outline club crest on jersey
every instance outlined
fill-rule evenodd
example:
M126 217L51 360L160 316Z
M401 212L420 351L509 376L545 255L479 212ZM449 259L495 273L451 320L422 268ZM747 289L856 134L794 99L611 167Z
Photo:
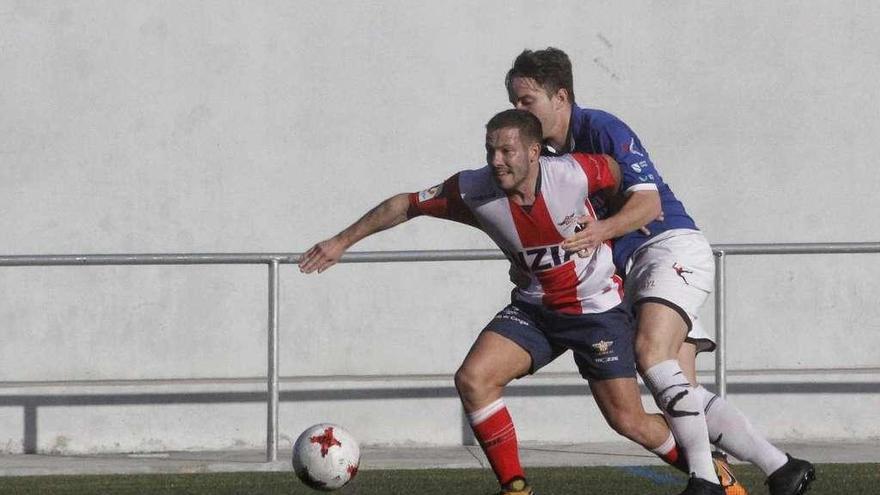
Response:
M574 222L577 215L577 214L573 212L565 217L562 221L557 224L557 225L562 227L564 228L569 226Z
M552 269L569 262L574 253L567 252L558 245L529 248L512 254L507 252L508 258L519 268L525 271L532 272L540 272Z
M440 184L419 192L418 196L419 202L423 202L432 199L436 197L441 193L443 188L443 184Z

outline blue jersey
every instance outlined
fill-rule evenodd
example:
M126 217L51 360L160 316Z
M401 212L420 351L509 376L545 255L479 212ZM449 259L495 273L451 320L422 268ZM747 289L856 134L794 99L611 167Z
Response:
M628 260L635 250L651 238L669 229L687 229L698 230L696 224L657 171L637 135L623 122L612 114L599 110L582 108L573 104L568 139L568 149L559 152L580 152L611 155L619 164L621 169L621 192L628 193L643 190L655 190L659 192L664 221L652 221L647 227L651 233L650 237L638 230L624 235L614 241L613 258L619 273L623 274ZM604 204L593 202L599 217L606 217L612 214ZM556 150L549 149L547 153L554 154Z

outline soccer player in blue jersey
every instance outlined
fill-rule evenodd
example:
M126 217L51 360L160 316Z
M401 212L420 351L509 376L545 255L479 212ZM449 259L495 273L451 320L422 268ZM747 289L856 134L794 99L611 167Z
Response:
M511 104L536 114L543 126L546 153L559 154L574 152L610 154L621 166L620 204L596 204L601 219L584 219L584 228L562 246L568 251L588 253L605 241L614 240L613 257L619 273L625 276L626 295L637 316L636 357L639 370L674 434L664 444L651 449L662 456L680 445L692 477L682 495L726 493L718 478L727 485L727 494L745 492L733 478L722 459L713 463L710 441L740 459L752 462L768 475L767 482L771 495L800 495L815 476L812 464L786 455L757 433L742 413L724 400L703 388L696 382L695 359L697 352L714 350L715 345L698 320L697 313L711 291L714 281L714 262L711 248L691 217L658 172L637 135L624 122L607 112L580 107L575 103L571 63L564 51L549 48L537 51L525 50L515 60L505 79ZM716 474L715 464L727 472Z

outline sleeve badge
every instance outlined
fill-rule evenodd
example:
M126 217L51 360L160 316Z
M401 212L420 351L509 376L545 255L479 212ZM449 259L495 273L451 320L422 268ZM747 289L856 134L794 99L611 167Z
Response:
M419 192L418 194L419 202L424 202L434 198L441 194L443 188L443 184L437 185Z

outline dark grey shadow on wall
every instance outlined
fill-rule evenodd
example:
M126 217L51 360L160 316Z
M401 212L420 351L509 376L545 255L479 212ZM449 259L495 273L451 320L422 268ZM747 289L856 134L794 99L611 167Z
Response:
M24 408L23 449L26 454L37 453L38 437L37 421L39 409L48 407L185 404L221 404L267 402L267 392L206 392L200 393L93 394L15 395L0 395L0 407L20 407ZM357 389L315 389L280 392L280 401L288 402L371 400L382 399L409 399L456 398L457 394L453 386L424 387ZM732 395L741 394L880 394L880 382L855 382L821 383L797 382L793 383L764 383L728 384L728 393ZM571 385L522 385L509 387L505 393L506 397L537 397L590 396L590 392L585 384ZM460 418L462 425L462 445L474 445L475 441L463 413ZM642 386L641 394L648 395L647 390Z
M37 449L37 407L32 405L26 405L24 408L24 426L23 447L24 453L36 453Z

